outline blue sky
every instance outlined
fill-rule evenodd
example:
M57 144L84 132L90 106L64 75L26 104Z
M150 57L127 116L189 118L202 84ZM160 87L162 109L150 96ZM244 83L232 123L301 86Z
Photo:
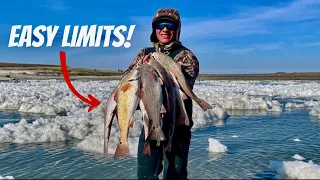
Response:
M182 29L181 40L184 45L193 51L200 61L200 73L258 73L281 72L320 72L320 0L303 0L299 1L287 0L231 0L227 1L221 0L206 0L190 1L164 1L155 1L151 2L146 0L139 1L121 0L116 1L98 0L85 1L81 0L35 0L29 1L17 0L13 1L3 0L0 9L0 13L2 17L0 21L0 49L1 55L0 62L14 62L59 64L59 50L67 51L67 65L73 67L83 67L101 69L125 69L132 61L140 49L146 46L150 46L149 39L151 31L151 21L154 14L161 7L173 7L178 9L182 18ZM9 37L12 25L59 25L61 30L67 25L136 25L129 49L109 47L105 48L62 48L60 44L62 36L58 34L52 47L28 48L8 48Z

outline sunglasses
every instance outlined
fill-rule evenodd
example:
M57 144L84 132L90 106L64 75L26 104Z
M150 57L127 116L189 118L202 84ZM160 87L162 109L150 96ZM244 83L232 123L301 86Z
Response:
M155 26L156 29L163 30L165 26L168 30L174 30L172 31L176 30L176 25L173 23L168 22L165 22L157 24Z

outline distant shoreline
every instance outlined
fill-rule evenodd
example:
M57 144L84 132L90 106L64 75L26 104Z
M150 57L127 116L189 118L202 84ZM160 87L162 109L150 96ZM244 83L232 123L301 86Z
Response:
M0 81L25 80L48 80L48 79L65 80L61 72L61 67L58 65L32 64L10 63L0 63ZM200 74L196 81L209 80L320 80L320 72L297 72L293 73L279 72L277 73L253 74ZM123 72L122 70L102 70L83 68L72 68L68 67L69 74L71 80L120 80Z
M208 75L204 76L200 74L196 81L213 80L234 80L253 81L257 80L261 81L266 80L319 80L320 82L320 76L315 76L301 75L303 76L295 75L280 76L272 75L251 75L253 76L247 75ZM40 76L34 75L25 75L17 74L15 75L11 75L10 77L6 77L0 76L0 81L24 80L48 80L52 79L59 80L64 80L64 76L48 76L44 75ZM97 80L95 81L112 80L120 80L122 76L70 76L71 81L72 80L81 80L92 81Z

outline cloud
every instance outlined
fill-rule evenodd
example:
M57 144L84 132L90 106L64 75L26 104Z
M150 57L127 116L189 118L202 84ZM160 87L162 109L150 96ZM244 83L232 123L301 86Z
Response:
M316 42L312 42L298 43L294 43L294 46L299 47L315 47L320 46L320 41Z
M66 1L60 0L47 0L46 3L47 4L43 6L47 8L48 8L54 11L65 11L71 8L66 4Z
M277 43L273 43L257 44L253 44L252 47L253 49L260 50L272 50L281 49L283 46L283 42L275 42Z
M250 44L238 46L228 44L210 43L205 44L205 47L202 43L202 46L201 43L192 45L192 51L197 54L204 54L221 53L240 54L247 54L254 51L267 51L280 49L284 47L284 43L282 42L276 42L274 43L268 43L254 44Z
M238 36L257 34L271 33L269 27L276 23L292 22L296 22L319 19L320 15L320 7L319 9L320 1L318 0L299 0L287 5L283 7L258 7L259 11L248 8L246 13L239 13L238 16L234 16L225 18L215 19L214 18L206 19L196 22L185 22L186 25L182 28L183 37L186 39L197 37L196 38L202 37L203 38L222 38Z
M280 49L282 48L282 43L267 43L265 44L253 44L250 46L246 48L227 48L221 49L221 52L229 53L234 54L246 54L255 51L264 51Z
M238 54L245 54L254 50L253 48L243 48L235 49L237 48L233 48L231 49L224 49L223 51L227 53Z
M198 17L191 19L183 18L183 16L181 37L185 40L204 39L210 38L214 39L219 38L225 38L239 36L245 36L257 34L269 34L273 32L269 29L273 24L291 22L300 22L310 20L314 20L320 18L320 0L298 0L284 6L270 7L255 7L253 8L249 7L240 9L243 11L235 15L221 18L204 18ZM140 24L148 24L143 31L150 32L150 23L152 19L152 16L145 16L143 17L132 17L133 20Z

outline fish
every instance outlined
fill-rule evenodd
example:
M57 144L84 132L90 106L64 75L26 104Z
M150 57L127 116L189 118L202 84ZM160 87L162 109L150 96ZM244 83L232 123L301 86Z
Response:
M161 52L153 52L150 56L157 60L166 70L172 72L177 79L184 93L192 99L197 102L200 107L205 111L209 109L213 109L213 106L196 96L193 92L189 85L186 81L185 77L182 72L181 69L181 65L180 65L176 62L169 56Z
M164 87L166 99L166 112L167 114L165 118L169 122L163 122L165 123L163 124L168 123L168 141L165 150L170 152L171 150L172 139L173 137L175 127L176 117L176 85L174 81L172 80L171 76L159 62L154 59L148 59L150 60L146 62L148 64L155 69L161 79L162 79Z
M134 70L131 71L121 79L117 85L114 89L110 94L108 98L106 107L104 109L103 107L104 119L104 147L103 151L104 157L107 157L108 155L108 144L110 136L111 128L112 123L116 112L116 108L117 104L115 95L121 85L124 81L131 80L134 74L135 77L138 70L138 69Z
M147 140L150 128L150 118L149 120L148 115L145 107L142 100L141 99L139 103L140 109L140 110L142 113L143 122L144 126L142 127L144 127L145 139L145 143L144 147L143 152L144 155L149 154L147 155L151 156L151 150L149 141Z
M109 97L107 101L107 105L104 109L104 152L104 157L107 157L108 155L108 146L110 135L112 122L115 115L115 111L117 103L116 102L114 99L115 91L116 93L117 89L114 89Z
M140 90L139 86L140 80L140 66L138 66L132 70L128 76L125 76L126 79L122 81L122 82L115 94L114 98L117 103L116 114L120 131L120 138L113 158L117 158L121 156L129 156L130 152L128 141L128 135L130 123L132 126L133 119L132 119L137 107L140 100Z
M140 83L141 95L141 99L146 109L147 114L151 124L150 131L149 129L149 134L146 134L147 138L147 140L157 140L157 144L159 144L161 140L162 141L166 140L166 138L162 130L162 119L160 114L163 110L162 87L160 83L159 77L155 70L150 65L142 63L141 65L140 63L140 75L141 79Z
M171 80L172 84L174 84L174 89L176 96L176 102L178 105L178 110L179 114L177 114L176 119L176 124L180 125L184 125L189 126L190 124L190 120L188 115L186 111L186 107L185 106L184 101L187 97L186 96L181 90L179 84L174 76L171 72L168 72Z

